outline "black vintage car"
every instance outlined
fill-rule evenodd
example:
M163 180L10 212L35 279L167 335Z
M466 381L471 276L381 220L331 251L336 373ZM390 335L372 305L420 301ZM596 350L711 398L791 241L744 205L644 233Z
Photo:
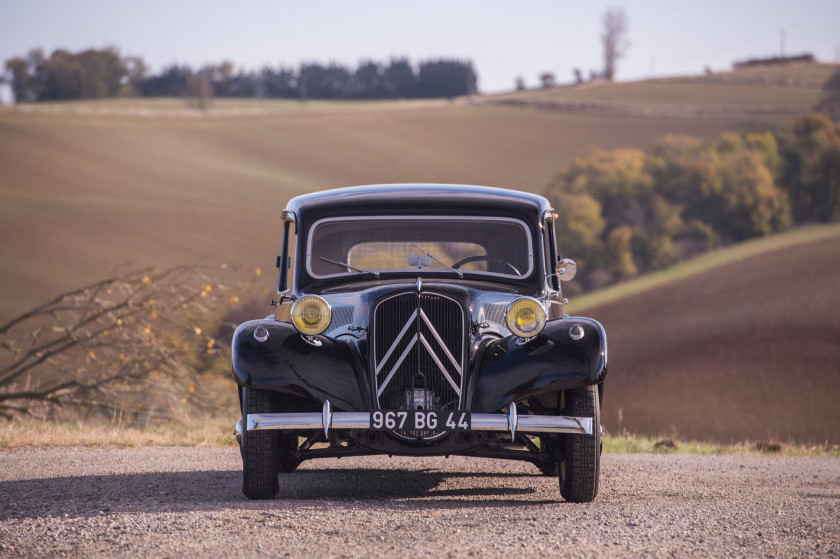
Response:
M547 475L558 475L561 495L568 501L589 502L597 495L601 445L600 406L608 363L605 330L593 319L564 315L561 281L575 276L575 262L559 257L554 232L556 215L544 197L497 188L450 185L380 185L337 189L293 198L283 213L284 225L275 316L240 324L233 337L233 370L239 389L242 417L235 430L243 458L243 493L251 499L270 499L279 492L278 475L292 471L306 459L374 454L403 455L462 455L530 461Z

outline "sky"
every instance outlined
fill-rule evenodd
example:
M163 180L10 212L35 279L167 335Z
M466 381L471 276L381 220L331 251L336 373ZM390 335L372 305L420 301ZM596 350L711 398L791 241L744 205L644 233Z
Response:
M296 66L303 62L338 62L355 67L364 58L383 62L394 56L408 56L414 61L440 57L472 59L478 74L480 92L494 92L512 89L518 75L530 86L536 86L541 72L554 72L559 83L570 82L577 67L585 74L601 68L601 17L608 7L623 7L628 19L630 47L618 66L617 80L628 80L702 73L707 66L714 70L729 70L734 60L780 54L783 31L786 54L810 52L823 62L840 62L840 0L641 0L630 2L590 0L426 0L411 2L392 0L253 0L245 2L214 0L0 0L0 62L25 53L33 47L42 47L47 54L58 48L77 50L115 46L125 55L141 55L154 72L173 62L197 67L230 59L237 67ZM10 101L7 87L2 99Z

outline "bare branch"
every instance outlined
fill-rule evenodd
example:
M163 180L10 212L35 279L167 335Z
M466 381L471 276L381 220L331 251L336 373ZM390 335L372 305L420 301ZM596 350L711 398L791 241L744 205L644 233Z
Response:
M235 277L238 271L220 266L179 266L160 272L153 268L130 271L116 269L106 278L82 288L71 290L17 317L0 328L4 352L0 352L0 415L29 414L52 407L69 407L103 411L132 409L134 414L157 415L177 401L184 403L200 371L213 367L228 370L230 346L203 332L212 333L230 304L239 298L231 290L245 289L249 282ZM221 273L228 274L223 281L217 276ZM24 402L38 402L36 408ZM17 385L25 378L24 386Z

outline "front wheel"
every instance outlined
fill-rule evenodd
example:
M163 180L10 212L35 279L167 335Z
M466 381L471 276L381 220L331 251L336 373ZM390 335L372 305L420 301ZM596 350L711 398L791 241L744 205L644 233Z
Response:
M278 474L278 440L277 433L271 430L261 431L251 431L244 429L242 435L243 481L243 493L247 498L257 500L274 498L279 491ZM243 423L247 426L247 414L272 413L274 396L272 392L255 388L243 387L242 399L243 417Z
M564 416L593 417L593 435L565 435L565 448L564 457L559 466L559 481L561 496L568 501L578 503L590 502L594 500L598 492L600 468L601 438L599 393L597 385L568 390L564 394Z

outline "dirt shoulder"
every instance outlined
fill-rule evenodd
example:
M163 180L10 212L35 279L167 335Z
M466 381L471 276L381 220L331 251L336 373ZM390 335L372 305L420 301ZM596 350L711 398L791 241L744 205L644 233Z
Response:
M241 494L240 460L236 448L151 448L135 449L19 449L0 452L0 556L124 556L128 557L221 556L441 557L446 556L555 556L562 551L584 556L623 555L658 556L835 556L840 554L840 460L829 458L793 458L760 456L604 455L600 496L590 505L572 505L561 501L556 479L541 476L532 465L483 459L362 457L307 462L296 473L282 475L279 499L263 502L248 502Z

